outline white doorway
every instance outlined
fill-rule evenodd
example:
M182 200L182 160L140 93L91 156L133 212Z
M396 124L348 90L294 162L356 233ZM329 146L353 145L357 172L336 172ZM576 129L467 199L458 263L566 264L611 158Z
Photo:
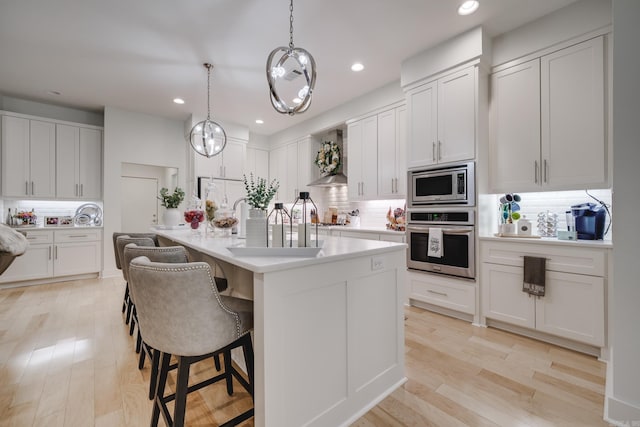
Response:
M153 178L126 176L121 176L122 190L121 229L125 232L149 232L150 227L158 224L158 202L157 195L159 192L159 183L157 178Z

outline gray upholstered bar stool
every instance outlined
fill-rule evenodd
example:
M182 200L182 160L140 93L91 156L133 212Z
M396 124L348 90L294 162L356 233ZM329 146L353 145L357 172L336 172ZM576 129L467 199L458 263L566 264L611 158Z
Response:
M125 297L127 300L127 310L125 320L129 327L129 334L133 335L137 320L135 316L135 306L132 299L130 297L130 292L128 280L124 263L123 261L124 257L124 247L130 243L135 243L139 246L143 246L154 247L158 246L153 238L140 236L141 237L133 237L127 234L118 236L115 240L115 252L119 261L123 274L124 278L126 282ZM139 347L136 347L136 352L140 351Z
M135 296L140 327L145 340L149 345L162 353L160 368L152 413L151 427L157 427L161 412L167 426L184 427L187 394L218 381L225 380L228 394L233 395L232 377L236 378L253 398L253 349L249 332L253 327L253 301L220 295L217 289L208 264L203 262L177 264L155 263L142 256L131 261L129 269L130 286ZM224 372L200 383L188 385L190 365L219 353L224 355ZM247 367L248 381L231 365L231 349L242 348ZM165 395L165 388L172 355L177 358L178 370L174 394ZM235 425L253 416L253 407L222 425ZM173 418L166 405L175 399Z
M186 249L181 246L159 247L139 246L135 243L128 243L124 248L122 260L122 270L125 277L128 281L129 275L129 267L131 260L143 255L153 262L168 263L188 263L188 255ZM151 361L151 368L149 394L149 399L153 399L155 392L155 388L159 363L159 351L152 348L145 342L138 324L138 330L136 348L140 347L139 369L143 369L146 356ZM130 297L135 307L137 299L134 290L130 287ZM216 366L220 371L220 364L219 359L216 359Z
M120 255L117 248L117 238L121 236L128 236L134 238L140 237L141 238L149 238L153 240L155 246L159 246L159 241L157 235L154 233L134 233L114 232L112 236L114 253L115 260L116 266L118 270L122 270L121 256ZM124 314L126 309L127 313L125 319L126 324L129 324L131 316L132 305L129 299L129 288L128 283L125 288L125 293L123 299L122 311Z

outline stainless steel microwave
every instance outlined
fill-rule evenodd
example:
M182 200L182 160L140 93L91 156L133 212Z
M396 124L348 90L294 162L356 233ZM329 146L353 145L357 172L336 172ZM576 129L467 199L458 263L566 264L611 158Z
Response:
M474 162L469 162L408 171L408 207L416 207L434 205L475 206L475 183Z

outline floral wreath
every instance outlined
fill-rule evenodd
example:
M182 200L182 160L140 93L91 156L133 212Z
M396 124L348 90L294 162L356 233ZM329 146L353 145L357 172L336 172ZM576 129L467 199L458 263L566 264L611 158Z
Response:
M325 175L332 175L336 174L341 164L340 148L335 142L331 141L327 142L324 142L322 148L318 152L315 159L315 164L319 167L322 174Z

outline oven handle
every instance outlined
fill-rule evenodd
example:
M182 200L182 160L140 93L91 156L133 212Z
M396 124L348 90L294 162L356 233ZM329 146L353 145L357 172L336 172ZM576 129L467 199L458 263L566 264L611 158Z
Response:
M473 233L474 230L473 227L462 227L458 228L442 228L443 233L454 234L462 234ZM428 232L431 227L427 226L407 226L407 232L417 231L418 232Z

